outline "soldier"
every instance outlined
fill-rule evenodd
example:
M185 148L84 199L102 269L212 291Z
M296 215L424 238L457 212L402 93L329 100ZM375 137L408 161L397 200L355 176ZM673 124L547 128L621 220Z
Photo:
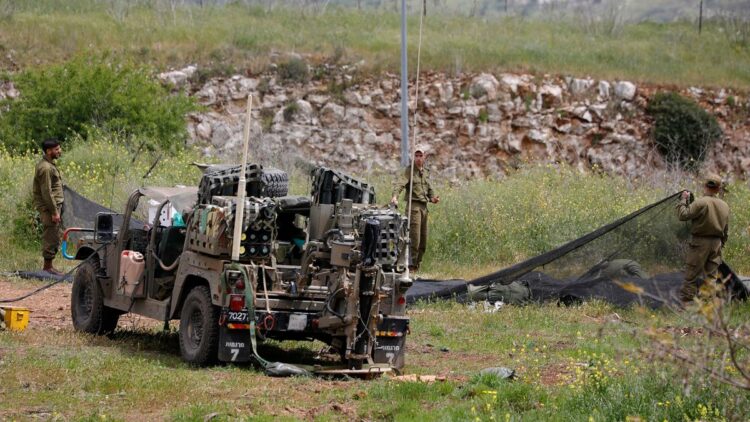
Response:
M717 197L722 187L721 179L716 174L709 174L706 178L704 186L704 196L689 204L690 193L686 191L682 193L680 201L677 206L678 218L682 221L691 221L691 238L686 258L685 280L680 291L681 301L690 301L695 297L703 280L715 277L718 267L722 261L721 250L728 237L729 206L722 200Z
M409 267L411 271L417 271L426 250L428 231L428 217L427 202L437 204L441 199L435 195L429 181L429 172L424 166L427 152L426 147L417 145L414 152L413 167L414 179L411 198L410 231L410 255L411 261ZM400 183L395 187L391 200L391 204L398 205L398 195L405 190L404 199L408 200L409 182L412 169L408 166L405 170L405 183Z
M58 139L47 139L42 143L43 157L36 166L33 182L33 203L40 215L41 222L43 226L42 247L42 255L44 259L43 271L56 275L62 275L62 273L53 267L52 263L60 246L61 238L63 233L62 224L63 204L64 198L62 177L54 162L61 156L61 149Z

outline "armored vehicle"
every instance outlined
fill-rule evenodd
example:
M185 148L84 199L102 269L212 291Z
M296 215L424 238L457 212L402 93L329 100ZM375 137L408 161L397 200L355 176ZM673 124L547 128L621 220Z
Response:
M376 206L373 186L335 170L320 167L313 170L311 196L288 196L286 173L250 163L244 167L247 182L244 204L238 204L237 189L241 166L206 168L199 187L164 188L148 187L138 189L130 195L123 214L99 213L93 230L79 241L74 259L85 260L75 274L71 302L73 325L79 331L104 335L114 330L120 315L130 312L166 322L179 319L179 339L181 355L186 362L202 365L218 361L245 362L257 357L255 342L267 339L320 340L340 355L343 370L386 370L402 368L409 320L405 313L405 294L412 282L405 274L406 219L395 209ZM238 206L245 207L240 239L233 238L234 217ZM241 242L239 260L232 260L230 252L233 242Z

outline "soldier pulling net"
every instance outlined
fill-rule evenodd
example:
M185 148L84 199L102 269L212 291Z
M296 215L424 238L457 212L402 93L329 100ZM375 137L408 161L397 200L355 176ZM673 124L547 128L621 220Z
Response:
M679 221L674 210L680 194L673 194L550 251L493 273L468 281L416 282L407 295L407 300L412 303L419 299L438 298L447 299L451 298L510 302L537 301L558 301L567 303L590 299L600 299L622 306L632 303L643 303L652 307L678 301L678 292L684 278L685 255L690 237L689 223ZM91 226L95 213L107 210L67 189L65 219L68 226L74 225ZM720 268L720 273L734 297L745 298L749 293L726 261ZM624 283L642 290L643 294L639 295L621 287Z
M557 301L568 303L591 299L600 299L622 306L632 303L643 303L651 307L679 301L678 291L682 283L690 231L689 223L678 221L675 209L680 193L669 196L552 250L496 272L469 281L467 286L461 283L443 283L442 290L431 293L414 287L410 301L431 296L444 298L454 296L478 300L513 302L534 301ZM725 262L718 270L729 291L736 297L745 298L749 293L736 275Z

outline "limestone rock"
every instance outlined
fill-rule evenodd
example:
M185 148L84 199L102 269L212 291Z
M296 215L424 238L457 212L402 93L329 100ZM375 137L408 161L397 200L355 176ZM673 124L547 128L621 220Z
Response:
M487 97L488 100L494 100L497 96L497 88L499 84L498 80L493 75L486 73L482 73L471 80L470 91L471 95L475 98Z
M335 126L344 119L345 111L344 107L334 103L329 103L320 111L319 118L321 123L325 126Z
M609 98L610 97L610 93L611 87L609 82L603 80L599 82L598 86L598 90L599 98L603 100L605 100Z
M326 95L312 94L306 97L307 101L311 104L317 107L321 107L327 103L330 99L330 96Z
M175 88L181 88L187 85L189 78L192 77L197 69L197 67L191 65L183 69L159 73L157 77L163 84L169 85Z
M636 91L636 87L633 83L625 81L620 81L615 83L614 88L614 94L616 98L627 101L632 101L635 97Z
M540 108L549 108L556 107L562 104L563 98L563 91L561 87L557 85L545 84L540 89L538 93L539 98Z
M577 79L572 79L569 85L569 89L570 93L574 96L581 96L586 94L593 85L594 81L590 79L579 79L575 78Z
M234 100L246 99L251 92L255 91L259 83L256 79L244 77L240 75L234 75L227 83L227 87L230 98Z
M524 82L519 76L510 74L501 75L500 83L514 94L518 93L519 86L524 84Z

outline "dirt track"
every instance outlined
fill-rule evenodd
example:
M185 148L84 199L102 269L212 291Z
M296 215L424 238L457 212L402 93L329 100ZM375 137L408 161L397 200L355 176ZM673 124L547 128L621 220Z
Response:
M61 328L72 328L70 305L70 299L72 286L71 282L63 282L20 301L6 305L26 307L31 311L28 329ZM12 299L26 294L47 284L43 281L20 280L16 279L12 281L5 278L0 278L0 299ZM131 314L121 316L119 327L140 328L155 326L161 326L161 322Z

